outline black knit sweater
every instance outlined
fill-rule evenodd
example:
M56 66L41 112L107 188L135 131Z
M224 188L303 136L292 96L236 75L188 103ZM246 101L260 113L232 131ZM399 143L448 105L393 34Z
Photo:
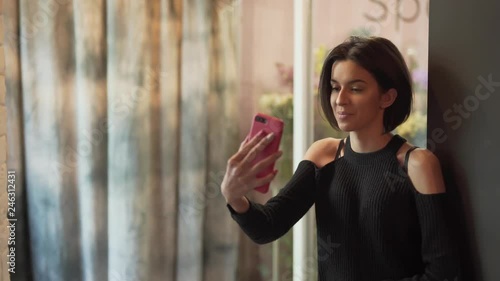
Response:
M379 281L386 280L453 281L458 280L458 261L447 224L445 212L446 193L422 195L415 189L403 167L397 162L396 153L406 140L396 135L383 149L370 153L357 153L352 150L348 138L345 147L344 155L321 168L317 168L311 161L305 160L300 163L292 178L281 191L264 205L250 202L250 209L243 214L238 214L228 205L233 218L253 241L260 244L271 242L282 236L315 204L317 228L318 268L319 281Z

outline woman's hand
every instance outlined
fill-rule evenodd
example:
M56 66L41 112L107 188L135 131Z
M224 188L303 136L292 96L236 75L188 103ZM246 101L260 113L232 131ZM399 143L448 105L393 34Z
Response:
M258 173L276 161L282 154L281 150L256 163L252 164L257 154L264 150L274 137L273 133L267 135L262 131L250 140L245 140L240 146L238 152L231 157L228 161L226 172L221 185L221 191L227 202L238 212L245 212L248 208L248 202L244 196L250 191L257 187L272 181L277 174L276 170L261 178L257 178Z

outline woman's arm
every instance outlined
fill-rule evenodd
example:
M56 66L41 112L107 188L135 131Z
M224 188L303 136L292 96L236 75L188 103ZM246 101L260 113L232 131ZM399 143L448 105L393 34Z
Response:
M231 213L232 218L237 222L245 233L255 242L259 244L263 244L271 242L281 237L308 211L315 201L314 195L315 187L315 168L313 163L309 161L302 161L299 165L291 179L279 193L263 205L247 200L249 207L247 211L243 213L238 213L228 204L227 206Z
M253 241L260 244L269 243L279 238L287 232L310 208L314 203L315 199L316 179L316 171L319 166L332 160L326 158L335 156L338 140L330 139L324 139L313 143L306 153L304 161L300 162L294 174L287 184L280 191L276 196L272 198L264 205L252 202L245 197L231 201L227 206L230 211L233 218Z
M459 280L459 263L457 249L448 225L448 220L446 215L447 203L447 196L439 162L436 156L429 151L424 149L419 149L412 152L408 164L408 174L414 186L415 201L420 225L422 241L421 250L422 258L425 265L425 273L398 280L401 281L454 281Z

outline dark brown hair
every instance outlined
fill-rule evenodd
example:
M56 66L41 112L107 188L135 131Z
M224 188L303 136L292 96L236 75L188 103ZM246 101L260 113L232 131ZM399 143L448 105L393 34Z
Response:
M383 119L384 133L390 132L406 120L410 114L411 110L413 97L411 76L403 57L395 45L387 39L379 37L362 37L352 36L336 47L327 55L321 72L318 90L321 107L326 118L332 127L339 130L338 124L335 118L330 101L332 90L330 82L331 78L332 66L336 61L348 60L352 60L372 74L381 89L384 93L393 87L397 92L397 96L393 104L385 109Z

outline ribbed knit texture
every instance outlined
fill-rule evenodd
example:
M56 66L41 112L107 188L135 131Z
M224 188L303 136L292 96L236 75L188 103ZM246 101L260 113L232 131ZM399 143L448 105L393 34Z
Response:
M445 215L446 193L422 195L414 187L404 170L397 161L396 154L405 140L396 134L384 149L370 153L357 153L352 150L348 139L345 146L344 155L319 169L310 161L305 160L300 163L293 177L279 193L264 205L251 202L250 208L245 214L238 214L228 205L233 218L250 238L257 243L268 243L284 235L308 210L315 202L318 243L318 276L320 281L377 281L388 280L453 281L458 280L458 260L447 225Z

